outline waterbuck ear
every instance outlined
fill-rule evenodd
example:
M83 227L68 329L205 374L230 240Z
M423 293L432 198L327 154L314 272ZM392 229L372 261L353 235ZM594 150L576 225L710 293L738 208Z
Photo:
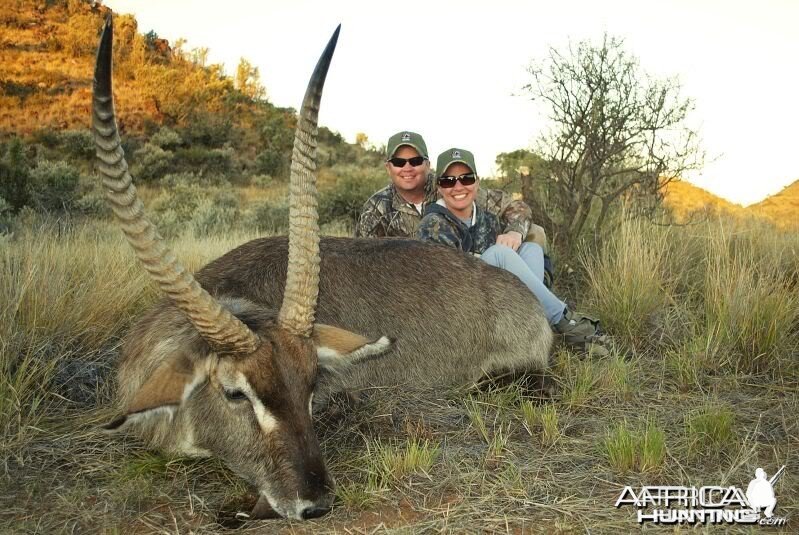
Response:
M317 351L319 366L330 371L334 371L344 366L355 364L377 357L383 354L393 345L394 341L384 335L376 340L371 340L346 330L331 326L317 323L314 327L312 336Z
M206 378L206 373L196 373L187 357L172 359L158 367L141 386L124 414L101 427L106 430L118 430L135 423L151 418L172 417L177 409Z

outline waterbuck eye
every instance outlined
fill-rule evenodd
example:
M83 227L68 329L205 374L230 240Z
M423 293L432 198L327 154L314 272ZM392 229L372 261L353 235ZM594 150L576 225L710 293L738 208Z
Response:
M235 402L243 401L247 399L246 395L243 391L236 389L230 389L224 388L223 391L225 396L227 400Z

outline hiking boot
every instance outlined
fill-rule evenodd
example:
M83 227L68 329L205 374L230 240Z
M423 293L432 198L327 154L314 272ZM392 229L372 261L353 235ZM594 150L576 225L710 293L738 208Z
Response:
M600 327L599 320L578 313L574 313L567 308L564 312L562 319L556 324L553 327L554 332L560 335L563 340L568 344L584 351L589 355L604 356L608 355L609 351L605 346L608 341L606 336Z

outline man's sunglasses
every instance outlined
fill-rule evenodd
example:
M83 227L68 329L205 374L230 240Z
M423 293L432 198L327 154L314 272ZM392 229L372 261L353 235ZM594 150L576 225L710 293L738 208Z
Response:
M454 176L443 176L438 178L438 186L445 189L451 188L455 186L456 182L460 181L463 186L468 186L472 185L476 182L476 178L475 174L472 173L468 174L464 174L456 177Z
M394 167L400 168L404 167L406 163L410 163L414 167L422 165L426 158L422 156L417 156L409 158L393 157L388 160Z

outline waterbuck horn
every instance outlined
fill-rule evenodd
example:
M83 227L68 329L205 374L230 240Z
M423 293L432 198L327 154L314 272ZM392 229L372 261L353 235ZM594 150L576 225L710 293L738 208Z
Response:
M194 278L177 260L151 222L147 219L128 170L115 119L112 85L112 53L113 31L112 19L109 14L104 27L97 55L94 79L92 125L96 147L97 167L106 190L106 197L137 257L158 285L190 320L194 326L215 351L224 355L250 354L258 347L259 339L253 332L205 291Z
M298 336L309 337L312 331L318 294L320 261L319 254L319 233L317 207L316 172L317 134L318 113L325 79L337 41L340 29L340 24L331 37L316 66L308 84L299 115L294 142L290 178L289 221L289 245L288 270L283 301L278 316L278 322L282 327Z

